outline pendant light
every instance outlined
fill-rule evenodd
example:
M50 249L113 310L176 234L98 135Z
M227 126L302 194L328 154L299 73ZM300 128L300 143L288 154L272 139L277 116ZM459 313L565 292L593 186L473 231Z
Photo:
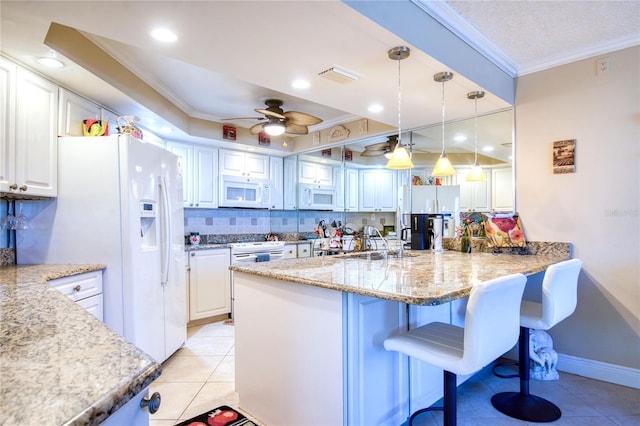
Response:
M450 161L447 157L445 150L445 110L444 83L452 79L453 77L453 73L446 71L445 72L441 72L434 75L434 81L442 83L442 152L431 174L434 177L442 177L455 175L455 171Z
M388 51L388 56L390 59L398 61L398 141L391 156L386 165L387 169L393 169L400 170L413 168L413 165L410 154L402 144L401 113L401 83L400 64L401 60L406 59L410 54L410 49L405 46L399 46L393 48Z
M470 172L466 177L466 181L473 182L486 182L487 178L478 161L478 150L477 141L478 137L477 122L477 107L478 99L484 97L484 91L477 90L479 91L468 92L467 97L469 99L473 99L475 102L474 123L475 129L474 128L475 138L474 147L475 155L475 159L474 164Z

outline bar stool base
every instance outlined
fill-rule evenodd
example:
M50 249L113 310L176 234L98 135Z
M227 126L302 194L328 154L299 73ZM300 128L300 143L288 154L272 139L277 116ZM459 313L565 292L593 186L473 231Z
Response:
M556 405L545 399L534 395L525 395L518 392L503 392L493 396L491 400L492 405L499 411L508 416L526 421L537 422L553 422L561 417L561 411Z

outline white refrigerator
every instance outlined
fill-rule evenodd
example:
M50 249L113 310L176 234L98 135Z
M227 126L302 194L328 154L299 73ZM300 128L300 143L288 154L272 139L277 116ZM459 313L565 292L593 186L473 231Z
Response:
M182 170L179 157L168 151L123 134L105 137L61 137L58 143L58 197L45 203L42 209L30 222L31 229L22 232L20 240L16 242L18 263L98 263L107 265L103 277L104 323L161 363L180 347L186 339L186 301L182 193Z

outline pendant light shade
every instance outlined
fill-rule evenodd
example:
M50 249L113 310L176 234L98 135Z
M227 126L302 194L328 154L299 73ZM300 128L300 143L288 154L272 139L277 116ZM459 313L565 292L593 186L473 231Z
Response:
M469 173L466 177L466 181L473 182L486 182L487 179L485 173L481 167L478 160L478 153L477 140L478 136L477 125L477 103L478 99L484 97L484 91L474 91L467 94L467 98L475 100L474 122L475 130L474 128L475 138L474 146L475 156L474 165Z
M410 55L410 49L405 46L399 46L393 48L388 51L388 56L390 59L398 61L398 142L395 147L393 152L386 165L387 168L399 170L410 169L414 167L411 159L411 155L402 144L401 113L401 83L400 62L405 59Z
M445 150L445 106L444 87L444 83L452 79L453 77L453 73L446 71L445 72L441 72L434 75L434 81L442 83L442 152L431 174L434 177L443 177L455 175L455 170L447 156Z

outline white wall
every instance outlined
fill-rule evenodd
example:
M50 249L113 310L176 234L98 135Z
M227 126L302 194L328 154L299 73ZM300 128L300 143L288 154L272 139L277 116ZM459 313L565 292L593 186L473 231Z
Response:
M568 241L574 244L574 257L583 259L584 267L579 279L578 306L575 314L551 330L555 348L559 353L639 369L640 365L640 207L640 46L609 53L610 73L596 76L595 58L581 61L520 77L517 82L516 99L516 202L528 240L547 241ZM552 175L551 142L576 138L576 174Z

